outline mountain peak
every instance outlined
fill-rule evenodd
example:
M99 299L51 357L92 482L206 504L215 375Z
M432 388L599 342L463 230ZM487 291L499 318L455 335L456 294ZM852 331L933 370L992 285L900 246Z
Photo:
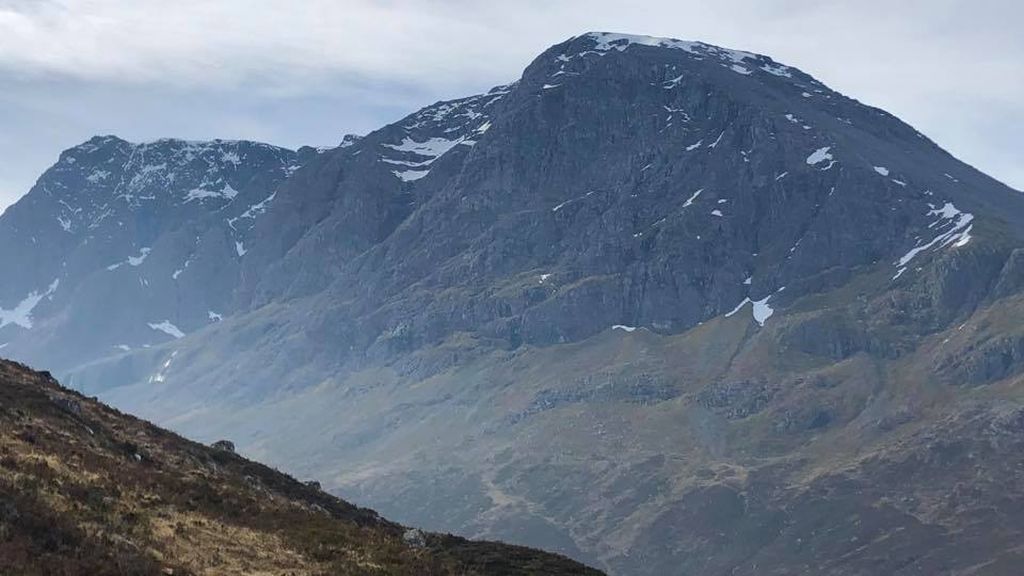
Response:
M750 75L759 72L785 78L798 77L802 80L813 80L797 69L777 63L770 57L750 52L717 46L698 41L689 41L672 38L599 31L592 31L572 38L555 48L563 49L556 59L564 63L578 57L592 54L605 55L612 52L626 52L637 46L643 49L662 49L682 52L697 60L708 60L719 64L739 74Z

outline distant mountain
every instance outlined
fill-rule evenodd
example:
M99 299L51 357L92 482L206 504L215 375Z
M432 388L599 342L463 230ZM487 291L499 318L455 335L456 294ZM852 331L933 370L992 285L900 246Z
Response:
M232 292L239 281L240 261L252 239L253 225L273 202L275 189L314 151L296 152L253 142L189 142L172 139L137 145L112 137L98 137L63 153L59 161L42 176L32 191L0 217L0 262L18 273L8 274L0 285L0 343L7 343L10 355L66 367L174 339L216 321L233 311Z
M567 559L529 549L407 529L321 491L316 481L303 482L235 455L229 442L217 442L212 449L186 440L60 387L47 373L36 373L16 364L0 361L0 423L3 445L0 470L0 563L8 573L85 575L166 574L350 574L455 575L600 574Z
M75 387L200 439L233 438L242 451L303 475L405 521L469 535L507 539L568 554L618 574L1015 574L1024 508L1020 441L1024 411L1024 195L972 169L893 116L835 92L810 76L763 56L693 42L592 32L550 48L527 67L520 80L482 95L437 104L341 146L284 162L280 184L226 209L242 212L274 194L232 257L233 231L218 215L208 229L223 236L227 281L203 283L189 323L165 313L133 316L126 326L152 336L171 323L184 337L130 342L128 351L92 347L86 327L117 326L88 315L119 308L112 297L54 311L70 280L56 273L35 274L0 301L7 315L30 295L33 326L9 322L5 353L34 362L51 362ZM46 196L39 186L0 219L0 234L21 241L19 255L32 261L73 260L68 251L39 252L10 216ZM106 266L132 258L156 262L159 246L138 243L108 263L80 264L102 278ZM82 321L78 335L56 324ZM40 221L56 222L57 213L38 210ZM172 284L164 275L147 289ZM4 256L4 269L24 267Z

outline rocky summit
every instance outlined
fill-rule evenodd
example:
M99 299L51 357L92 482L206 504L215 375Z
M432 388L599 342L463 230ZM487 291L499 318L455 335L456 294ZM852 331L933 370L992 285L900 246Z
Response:
M1024 554L1024 195L971 168L892 115L835 92L805 73L760 55L695 42L591 32L549 48L528 66L519 80L476 96L431 105L397 122L331 149L292 152L258 144L161 142L137 145L105 137L68 151L26 197L0 217L0 265L10 272L0 284L0 353L51 369L75 388L200 440L232 439L240 453L260 458L411 525L544 547L617 574L1017 574Z

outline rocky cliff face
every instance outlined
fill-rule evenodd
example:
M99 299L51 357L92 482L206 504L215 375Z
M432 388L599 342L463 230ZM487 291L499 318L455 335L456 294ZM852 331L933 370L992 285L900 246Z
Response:
M119 356L63 364L75 385L201 438L232 436L243 451L327 479L325 485L402 516L426 525L546 546L625 574L772 573L901 573L969 573L989 557L984 573L1001 574L1016 561L1014 513L997 517L992 493L957 488L972 475L1007 484L1011 509L1020 499L1012 431L1021 398L1024 196L967 166L892 116L835 92L804 73L763 56L678 40L594 33L571 39L542 53L515 83L476 97L434 104L390 126L301 161L246 237L223 322L186 330L186 337ZM898 542L902 553L883 557L881 542ZM41 279L32 288L45 301L48 285Z

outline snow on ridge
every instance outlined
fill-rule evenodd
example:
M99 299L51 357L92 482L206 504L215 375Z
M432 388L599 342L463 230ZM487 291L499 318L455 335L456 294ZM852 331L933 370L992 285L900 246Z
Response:
M793 68L777 63L765 56L749 52L720 47L696 41L686 41L668 38L606 32L590 32L584 35L595 42L594 51L599 54L615 51L623 52L633 45L637 45L681 50L699 57L711 56L720 59L725 66L742 75L752 74L753 70L742 65L752 61L757 64L756 69L776 76L789 78L793 77ZM566 61L572 57L562 54L559 59Z
M633 332L638 328L634 326L622 325L614 325L610 328L613 330L621 330L631 334Z
M410 116L411 123L401 126L406 130L414 130L431 124L435 125L456 120L462 128L468 123L476 121L485 115L481 112L509 94L518 81L509 84L495 87L486 93L453 100L439 102L421 109ZM448 132L456 130L449 126Z
M157 323L148 323L149 328L165 333L176 339L184 338L185 334L180 329L168 320Z
M41 293L37 290L32 291L24 298L11 310L6 310L0 307L0 329L12 323L30 330L33 326L32 313L35 308L42 299L47 297L51 297L58 287L60 282L58 277L50 284L45 292Z

